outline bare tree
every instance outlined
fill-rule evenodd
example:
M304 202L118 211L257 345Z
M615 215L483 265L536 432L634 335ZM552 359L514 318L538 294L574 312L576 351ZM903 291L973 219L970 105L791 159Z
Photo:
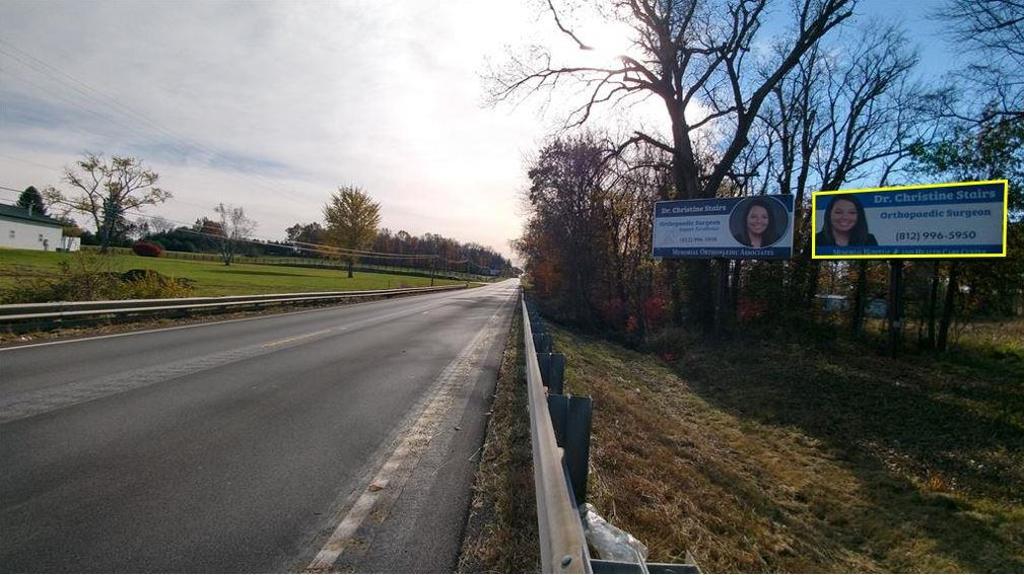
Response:
M162 234L171 232L178 227L175 223L161 216L154 216L149 218L148 227L152 234Z
M714 197L744 147L758 112L771 91L821 38L851 15L856 0L801 0L795 12L796 28L770 64L758 66L751 55L753 40L757 39L769 0L742 0L734 3L709 0L620 0L614 3L614 15L628 23L637 33L632 42L638 56L621 55L617 64L609 67L555 65L548 50L535 49L529 59L513 59L507 68L492 76L492 96L496 102L520 93L547 90L567 81L579 82L588 88L586 100L571 113L569 126L585 124L595 106L608 103L616 104L632 96L656 96L664 102L671 124L671 142L663 142L654 135L638 131L623 145L646 143L672 154L676 194L684 198ZM713 124L722 136L720 152L713 165L701 171L695 141L698 131ZM572 30L561 23L553 3L548 5L559 29L588 50ZM686 112L700 108L706 110L700 118L688 120ZM757 67L769 73L756 74Z
M909 73L918 60L902 32L896 27L870 23L847 43L853 50L837 55L823 45L814 47L790 75L773 89L771 98L758 116L768 132L747 151L747 163L762 167L749 187L765 190L772 187L795 196L794 230L797 257L790 269L788 291L795 305L807 306L817 291L818 262L810 260L810 211L809 192L813 190L835 190L853 181L870 178L872 184L887 185L893 173L909 156L914 145L926 138L929 124L920 117L921 87L909 80Z
M951 41L955 43L958 52L969 51L973 59L967 70L963 73L965 85L975 87L972 91L977 93L986 107L985 115L1024 117L1024 3L1020 0L947 0L945 6L936 12L936 16L949 24L953 32Z
M584 125L597 105L616 105L633 98L656 96L664 103L671 127L671 141L667 142L650 133L636 130L618 149L645 143L672 155L674 191L665 189L666 197L697 198L717 196L745 147L760 109L773 90L819 40L852 15L856 0L799 0L795 6L793 31L770 62L757 62L751 47L759 36L769 0L619 0L613 3L612 16L621 19L636 32L632 42L636 55L624 55L607 67L555 64L548 50L535 49L529 58L513 58L505 69L492 76L492 97L496 102L518 95L550 90L562 83L573 82L586 88L586 98L570 115L569 126ZM692 309L706 328L711 326L709 272L706 262L698 261L690 265ZM720 141L714 156L702 165L697 143L701 132L713 128ZM549 8L557 27L583 49L590 48L570 27L562 22L554 5L549 0ZM700 118L687 117L696 112Z
M48 203L64 207L69 210L91 215L101 241L101 252L105 253L118 230L125 230L127 213L143 206L161 203L172 197L172 193L156 186L159 175L146 167L140 159L132 157L113 156L109 162L100 155L87 153L84 158L75 163L76 168L65 168L63 180L74 189L77 195L69 196L53 187L47 189L45 193Z
M218 214L221 232L220 237L220 254L225 265L230 266L238 251L239 246L250 236L257 226L256 222L246 216L243 207L228 205L221 203L213 209Z

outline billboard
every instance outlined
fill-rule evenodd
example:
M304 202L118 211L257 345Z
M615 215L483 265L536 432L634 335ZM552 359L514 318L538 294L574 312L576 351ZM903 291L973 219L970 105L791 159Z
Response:
M1006 249L1008 184L1006 180L987 181L817 192L812 195L813 224L812 257L818 259L974 258L1006 256Z
M654 210L653 237L653 257L661 258L789 259L792 255L793 235L793 195L765 195L742 198L720 198L656 202Z

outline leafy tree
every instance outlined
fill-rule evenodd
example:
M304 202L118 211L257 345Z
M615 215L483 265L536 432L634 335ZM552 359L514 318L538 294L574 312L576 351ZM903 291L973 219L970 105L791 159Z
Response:
M527 219L523 236L514 243L514 248L522 256L533 287L547 311L563 320L594 328L604 327L627 332L631 338L641 338L648 328L659 322L661 302L654 299L651 253L651 216L654 201L665 187L671 185L671 173L647 153L652 150L632 150L606 162L603 142L591 133L578 136L556 138L543 147L529 169L529 186L525 201Z
M309 244L323 244L327 241L326 232L319 222L313 222L308 224L302 224L298 223L286 229L287 239L290 242L295 242Z
M239 246L254 230L256 226L256 222L245 215L243 207L237 206L225 205L221 203L213 210L219 215L221 235L220 246L220 253L225 266L231 265L236 254Z
M142 206L159 204L172 197L172 193L156 186L159 175L147 168L139 158L113 155L109 161L99 155L87 153L84 158L76 162L74 167L65 168L63 180L75 190L74 195L69 195L53 187L46 190L45 196L52 205L60 205L72 210L91 216L100 240L101 252L106 253L112 242L125 234L129 225L127 218L129 211L137 210Z
M380 223L380 205L358 187L346 186L332 194L330 199L323 209L326 225L327 237L330 244L344 250L343 257L348 263L348 278L353 277L353 266L358 256L356 252L370 247L377 235L377 229Z
M224 227L222 226L221 222L209 218L203 217L196 220L196 221L192 228L194 231L216 241L225 235Z
M16 206L26 209L31 209L33 214L44 216L48 216L46 205L40 192L33 186L29 186L19 195Z

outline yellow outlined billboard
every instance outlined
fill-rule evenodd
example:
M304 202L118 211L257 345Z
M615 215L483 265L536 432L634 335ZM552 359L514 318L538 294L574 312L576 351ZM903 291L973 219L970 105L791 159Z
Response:
M817 259L846 259L979 258L1005 257L1008 220L1008 180L981 181L815 192L812 196L812 258Z

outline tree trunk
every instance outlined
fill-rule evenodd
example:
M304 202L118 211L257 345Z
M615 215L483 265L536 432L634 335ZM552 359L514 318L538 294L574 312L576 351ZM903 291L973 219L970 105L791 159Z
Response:
M348 261L347 270L347 276L348 278L352 278L354 277L353 272L354 261L350 258Z
M112 211L108 208L104 213L104 224L100 234L101 240L100 253L104 254L108 253L111 240L112 220Z
M927 348L934 349L936 345L936 310L938 301L938 291L940 279L940 261L935 261L933 265L927 313L928 319L926 343Z
M673 99L665 99L672 124L673 142L673 181L677 199L694 199L702 197L702 191L699 184L696 158L689 138L682 106ZM714 291L711 266L709 260L687 260L684 267L687 292L687 305L690 317L705 333L711 333L715 327ZM681 308L682 292L674 285L671 291L673 302L673 321L681 320ZM679 274L673 274L673 283L680 281Z
M954 313L956 295L959 290L958 281L959 263L954 261L950 266L948 282L939 329L937 344L937 348L941 351L946 351L948 346L948 335Z

